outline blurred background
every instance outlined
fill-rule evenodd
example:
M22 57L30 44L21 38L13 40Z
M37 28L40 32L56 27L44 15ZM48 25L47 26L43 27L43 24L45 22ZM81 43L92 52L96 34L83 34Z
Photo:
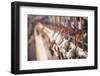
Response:
M47 60L64 59L74 59L87 58L88 54L88 32L87 34L88 28L88 19L87 17L83 17L67 16L54 16L38 15L28 15L28 60Z

